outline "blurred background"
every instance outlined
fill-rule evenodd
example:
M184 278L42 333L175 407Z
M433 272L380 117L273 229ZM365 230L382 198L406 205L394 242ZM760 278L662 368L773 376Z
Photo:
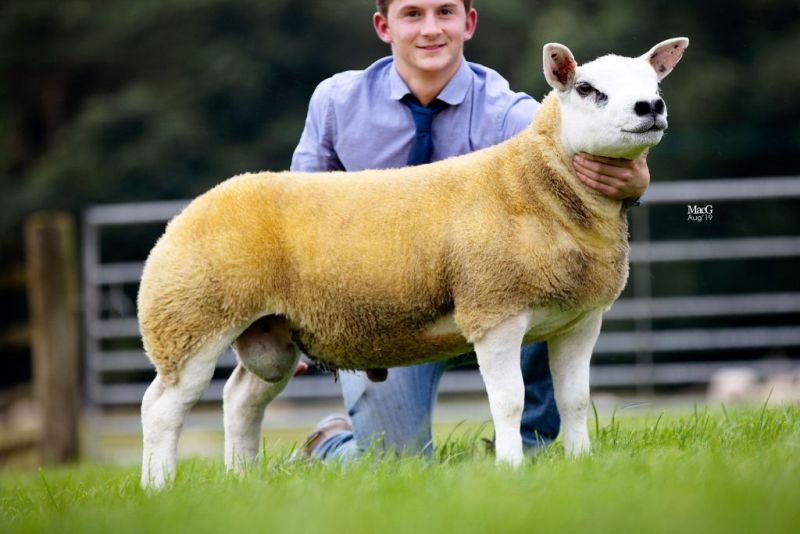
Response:
M389 51L372 30L373 0L127 0L5 0L0 3L0 421L0 461L35 446L48 424L39 396L32 346L31 308L38 295L30 264L34 244L25 252L24 229L33 212L68 214L67 277L76 279L75 314L79 409L85 456L104 457L102 432L137 433L135 408L152 373L138 341L135 320L136 285L143 260L168 219L189 199L228 177L245 171L286 170L303 125L308 100L317 83L336 72L363 68ZM467 44L467 59L498 69L516 89L541 99L548 90L542 75L541 45L555 40L569 46L580 64L608 52L638 56L663 39L687 35L692 43L680 65L661 85L671 118L669 133L648 158L654 183L644 205L631 211L632 276L622 300L611 311L595 356L594 393L669 401L676 396L763 399L765 390L792 399L800 387L799 177L800 119L800 1L715 1L475 0L480 20L475 38ZM312 372L291 384L268 424L307 428L336 401L338 387L330 377ZM480 400L480 380L472 369L443 382L443 396L455 399L450 418L489 417ZM233 359L228 355L206 399L214 410ZM62 271L58 261L45 260L45 273ZM218 428L218 409L209 428Z

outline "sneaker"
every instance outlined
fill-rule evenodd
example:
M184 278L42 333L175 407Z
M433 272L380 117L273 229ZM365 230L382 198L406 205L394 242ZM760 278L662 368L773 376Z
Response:
M340 414L331 414L322 419L304 441L300 449L296 450L291 457L291 462L300 458L313 458L315 450L328 438L333 435L344 432L352 432L352 425L350 419L346 415Z

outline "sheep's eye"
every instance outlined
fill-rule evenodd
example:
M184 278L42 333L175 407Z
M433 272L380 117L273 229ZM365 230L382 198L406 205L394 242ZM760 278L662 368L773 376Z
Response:
M576 92L582 97L586 97L596 90L590 83L583 82L576 85Z

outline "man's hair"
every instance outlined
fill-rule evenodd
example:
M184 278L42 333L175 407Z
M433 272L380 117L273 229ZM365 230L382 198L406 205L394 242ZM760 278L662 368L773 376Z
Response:
M392 0L376 0L376 8L384 17L387 16L389 6ZM463 4L467 13L471 8L472 0L462 0Z

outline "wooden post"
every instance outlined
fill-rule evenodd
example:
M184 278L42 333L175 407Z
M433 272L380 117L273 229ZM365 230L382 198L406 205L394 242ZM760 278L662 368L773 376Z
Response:
M29 217L25 226L25 233L29 307L34 390L41 407L43 419L41 450L43 462L49 464L73 461L78 458L79 386L79 306L75 230L71 217L65 213L36 213Z

